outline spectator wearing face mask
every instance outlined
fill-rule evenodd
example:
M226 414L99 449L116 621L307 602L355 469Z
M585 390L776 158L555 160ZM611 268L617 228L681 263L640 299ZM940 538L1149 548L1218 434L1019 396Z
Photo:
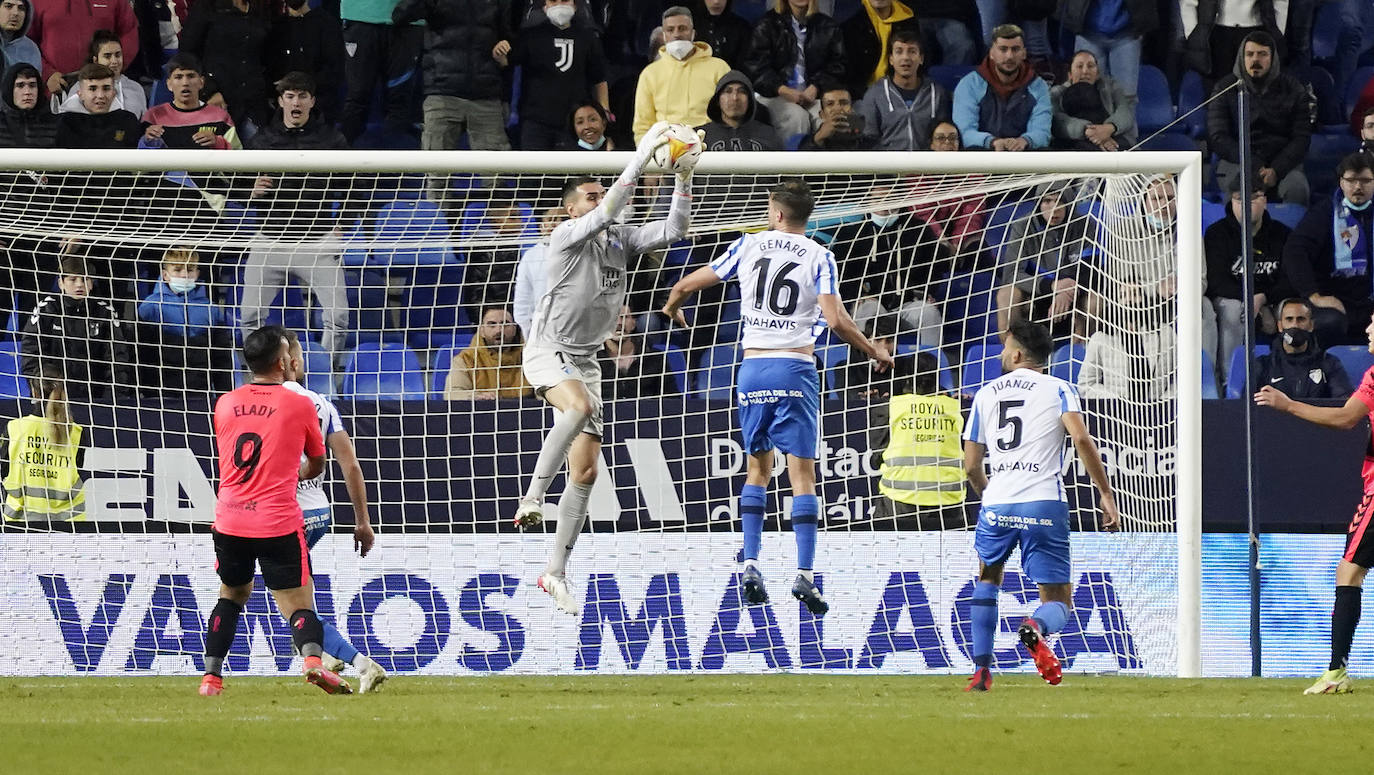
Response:
M709 43L693 42L694 30L691 11L682 6L673 6L662 13L664 45L659 48L659 57L641 71L636 91L633 127L634 138L637 143L656 122L680 123L695 127L708 123L707 108L715 95L717 83L731 68L726 62L714 56Z
M1279 335L1275 338L1269 354L1256 359L1254 373L1254 391L1268 384L1293 399L1343 399L1353 394L1353 387L1349 376L1339 360L1319 346L1314 333L1312 305L1304 299L1296 297L1283 300L1279 309Z
M152 292L138 306L138 341L154 346L137 348L139 352L156 356L156 362L142 362L142 386L160 389L164 397L175 397L186 391L222 393L232 389L232 375L226 365L232 364L231 353L233 343L225 323L224 311L211 302L206 286L200 282L200 255L194 248L174 247L164 252L160 279Z

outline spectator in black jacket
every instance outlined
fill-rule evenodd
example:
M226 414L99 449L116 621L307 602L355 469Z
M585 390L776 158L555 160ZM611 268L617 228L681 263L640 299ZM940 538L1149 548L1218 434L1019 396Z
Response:
M1276 189L1280 199L1287 203L1308 204L1310 190L1301 165L1309 148L1315 109L1313 98L1307 87L1292 76L1282 72L1273 39L1265 32L1247 34L1236 58L1234 72L1218 81L1212 94L1219 94L1239 82L1254 94L1252 105L1252 159L1259 167L1259 178L1271 195ZM1231 178L1239 175L1239 145L1236 101L1231 97L1212 100L1208 108L1209 147L1217 154L1216 174L1223 189L1227 188Z
M286 13L274 19L268 34L265 57L268 81L274 82L291 72L304 72L312 76L316 84L316 108L327 121L338 122L341 117L341 91L343 87L346 54L341 22L337 16L324 8L312 8L308 0L286 0Z
M1204 234L1207 284L1206 295L1215 309L1218 331L1218 360L1229 364L1230 353L1244 341L1242 286L1243 255L1241 251L1241 215L1246 207L1250 209L1253 252L1253 308L1261 330L1272 335L1275 331L1274 311L1269 306L1276 300L1292 294L1282 270L1282 253L1290 233L1288 227L1269 216L1266 210L1267 199L1262 187L1257 187L1248 198L1241 194L1238 177L1229 193L1230 198L1225 217L1210 226Z
M628 306L622 306L615 330L605 342L599 356L602 383L607 389L607 398L614 400L652 398L679 394L677 383L671 372L664 354L647 348L643 336L638 333L634 315Z
M605 56L596 31L576 18L573 0L544 0L545 21L520 30L512 46L496 45L496 60L500 66L521 66L521 93L519 103L519 141L522 150L556 150L564 147L564 124L571 110L585 100L593 99L605 109L609 106Z
M1288 239L1283 254L1284 271L1297 295L1307 298L1312 304L1314 325L1320 341L1328 345L1367 342L1364 330L1374 309L1374 234L1370 234L1374 226L1374 156L1357 152L1344 158L1337 167L1338 191L1313 203Z
M81 83L80 99L86 113L68 112L57 115L55 145L62 148L92 149L135 148L145 128L136 116L126 110L110 110L115 92L113 71L103 65L87 64L77 72Z
M705 42L711 46L713 55L725 61L733 68L739 69L744 66L752 33L750 24L732 10L733 0L695 0L691 5L696 40Z
M774 7L763 16L755 27L744 70L750 75L763 105L769 110L774 126L783 142L796 135L810 133L820 114L822 92L847 85L846 54L841 30L831 17L818 11L818 0L776 0ZM805 34L799 58L798 30Z
M782 150L773 128L756 119L757 107L751 80L739 70L731 70L723 76L717 84L715 93L707 108L707 115L713 120L699 128L705 132L705 146L708 151L771 151Z
M69 254L61 260L58 282L61 294L47 296L38 303L23 329L21 347L21 372L34 384L44 373L60 373L72 400L83 401L105 396L110 389L122 393L134 386L131 360L119 315L109 302L91 297L96 282L83 257Z
M503 77L496 53L499 43L506 52L513 35L513 13L509 0L401 0L392 12L392 24L400 25L419 20L425 21L425 43L422 66L425 97L423 105L424 119L421 147L426 150L455 150L465 132L472 150L509 150L502 99L504 95Z
M865 132L866 126L863 117L855 112L853 99L847 88L839 87L822 92L821 98L820 123L814 133L809 133L800 144L800 150L834 150L838 151L871 150L877 148L878 138Z
M341 258L343 233L365 208L369 184L348 173L324 176L287 173L253 177L248 197L262 216L261 231L244 267L241 321L245 335L261 326L273 297L285 286L288 276L294 276L315 296L323 318L322 344L337 360L342 351L348 324L348 309ZM248 144L249 148L267 150L337 150L349 147L341 132L315 114L314 85L308 74L290 73L276 83L279 111Z
M266 72L266 47L270 25L267 0L194 0L179 38L181 52L194 54L204 66L207 79L208 103L220 105L229 111L234 123L244 135L250 135L255 127L263 126L269 118L269 83ZM252 127L245 123L251 118Z
M1304 299L1295 297L1283 300L1279 310L1280 335L1274 339L1269 355L1257 357L1254 372L1254 389L1269 385L1294 399L1343 399L1351 395L1354 389L1350 377L1339 360L1320 347L1313 332L1312 306Z
M45 98L39 72L33 65L21 62L7 68L0 82L0 99L4 99L0 111L0 147L48 148L54 146L58 119L50 112Z
M889 74L888 51L892 34L901 28L920 36L920 26L910 7L897 0L861 0L858 10L841 25L847 64L849 90L855 98L861 98L867 88Z

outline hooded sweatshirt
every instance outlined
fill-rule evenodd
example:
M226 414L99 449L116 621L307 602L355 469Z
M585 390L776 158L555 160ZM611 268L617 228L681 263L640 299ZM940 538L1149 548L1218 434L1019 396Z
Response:
M54 72L68 73L78 70L87 60L89 42L97 30L111 30L120 36L125 62L134 62L140 53L138 22L130 3L120 0L31 0L32 19L28 34L42 51L42 71L45 82Z
M1315 112L1315 100L1307 86L1292 76L1282 72L1278 55L1272 57L1269 71L1260 78L1253 78L1244 67L1244 43L1237 54L1232 73L1217 82L1213 93L1217 94L1232 87L1239 81L1255 95L1251 103L1252 127L1252 149L1255 164L1274 169L1279 178L1301 166L1309 148ZM1239 163L1238 125L1236 99L1213 99L1208 108L1207 121L1209 146L1220 158L1233 163ZM1263 33L1253 33L1245 37L1245 42L1256 41Z
M28 63L41 70L43 66L41 53L37 45L28 35L33 19L33 9L29 0L20 0L25 7L24 20L19 30L12 33L8 32L0 33L0 50L3 54L4 65L7 69L15 64Z
M636 90L633 126L634 139L637 143L656 121L662 121L699 126L709 121L706 110L719 81L730 69L726 62L713 56L710 45L697 41L693 55L684 60L678 60L667 54L665 47L660 47L658 59L646 66L640 74Z
M488 347L480 334L474 337L469 346L454 357L445 388L445 399L450 400L463 400L471 398L473 392L496 392L498 398L518 398L532 395L533 389L525 379L522 367L522 345L517 345L498 351Z
M770 127L755 119L757 109L752 81L740 70L731 70L720 79L706 111L712 121L698 128L705 130L706 149L713 151L761 151L780 150L776 132ZM742 84L746 92L747 106L745 114L738 127L732 127L723 121L719 97L728 85Z
M0 80L0 97L3 101L2 111L3 119L0 123L0 147L48 148L54 145L56 132L57 118L48 110L48 102L43 96L43 85L39 84L39 98L35 107L28 110L20 110L13 103L14 82L22 70L36 75L36 67L28 63L20 63L8 67Z
M985 58L976 70L965 75L957 84L953 97L953 117L965 148L990 148L994 139L1023 137L1028 141L1030 150L1048 147L1051 132L1052 110L1049 90L1044 80L1038 77L1028 63L1023 63L1015 79L1008 85L1002 84L990 58Z
M897 151L929 150L931 135L936 124L951 120L952 106L951 94L942 86L928 77L919 80L913 96L906 94L889 76L882 79L865 93L858 107L858 113L865 119L864 133L878 139L878 150Z

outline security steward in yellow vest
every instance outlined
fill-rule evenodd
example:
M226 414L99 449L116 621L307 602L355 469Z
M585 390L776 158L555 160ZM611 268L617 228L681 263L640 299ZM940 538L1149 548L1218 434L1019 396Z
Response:
M964 527L965 475L962 468L963 454L961 438L963 423L960 401L954 397L937 393L936 364L933 357L921 352L930 360L918 357L913 391L892 395L887 404L886 447L883 453L878 488L882 496L875 504L874 518L918 516L920 529L954 529Z
M48 388L49 392L41 410L35 409L29 415L8 421L6 427L7 455L1 463L8 468L3 473L4 501L0 511L6 520L53 521L83 520L85 516L84 482L80 472L81 460L84 456L81 444L83 427L71 421L67 413L66 398L60 383L35 380L34 384Z

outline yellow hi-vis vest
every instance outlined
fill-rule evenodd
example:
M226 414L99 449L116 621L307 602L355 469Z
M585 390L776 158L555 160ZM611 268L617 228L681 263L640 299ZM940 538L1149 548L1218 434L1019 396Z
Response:
M66 444L59 444L51 436L48 419L37 416L25 416L8 422L9 456L9 471L4 480L5 500L0 512L8 520L79 520L85 517L85 499L82 480L76 462L82 428L72 423Z
M959 505L965 498L965 479L961 438L963 424L959 401L953 397L905 394L892 396L889 403L890 417L890 439L881 464L879 487L882 494L894 501L921 506Z

